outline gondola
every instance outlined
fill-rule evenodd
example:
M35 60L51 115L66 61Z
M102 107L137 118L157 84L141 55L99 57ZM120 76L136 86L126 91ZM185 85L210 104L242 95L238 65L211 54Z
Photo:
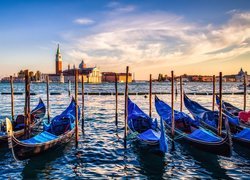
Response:
M244 110L238 108L227 102L223 101L222 102L222 106L223 110L225 110L229 112L231 114L235 116L237 116L240 114L238 113ZM216 94L216 102L218 106L219 104L220 100L218 96Z
M31 129L36 127L41 123L44 116L45 116L46 110L45 104L43 102L41 98L40 97L38 105L31 111L31 125L30 127ZM15 121L14 122L10 122L12 123L13 131L15 137L18 138L24 135L25 131L24 129L25 127L25 116L23 115L18 115ZM8 136L6 132L6 126L5 124L1 126L0 139L0 143L3 144L7 144L8 138Z
M201 125L205 127L213 131L213 132L217 132L218 123L219 115L218 111L212 111L202 106L196 102L189 99L185 93L184 95L184 103L186 107L196 120L200 121ZM240 125L238 118L224 112L223 113L223 118L222 135L226 136L225 126L225 122L229 122L229 125L232 136L233 143L237 143L247 148L250 148L250 129L244 127Z
M145 144L149 146L158 146L157 152L159 150L160 153L164 154L168 149L167 141L163 124L162 119L160 124L161 126L159 129L156 120L154 121L146 114L134 103L128 97L128 117L127 121L128 123L129 133L135 135L136 139L143 144Z
M224 138L220 137L209 131L204 129L199 126L199 122L193 119L189 116L183 112L180 112L175 110L174 112L175 126L174 133L175 131L175 140L179 141L179 142L188 144L201 150L219 155L230 157L231 155L231 139L229 131ZM172 110L170 106L161 100L156 96L155 97L155 105L157 112L159 115L164 121L166 125L167 133L171 135L171 124Z
M225 114L229 114L234 117L239 118L239 122L241 126L243 126L250 127L250 111L248 112L243 111L243 110L236 107L230 103L225 101L222 101L222 107L223 111ZM220 102L220 100L218 96L217 95L216 98L216 102L218 106Z
M6 117L7 131L8 135L9 147L12 151L13 156L17 160L23 160L40 154L46 152L46 151L64 144L70 141L75 132L75 127L76 113L75 108L76 104L73 98L70 104L60 115L54 117L49 124L44 124L44 131L31 138L23 140L18 140L13 133L11 121ZM78 109L78 114L80 111ZM80 113L79 115L80 118Z

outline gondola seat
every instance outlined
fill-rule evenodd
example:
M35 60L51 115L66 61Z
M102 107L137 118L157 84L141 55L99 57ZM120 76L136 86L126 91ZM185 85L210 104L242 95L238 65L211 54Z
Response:
M195 131L188 135L191 138L196 139L201 141L210 142L216 142L221 141L221 138L218 137L207 131L201 130L203 129L196 129Z
M138 135L138 138L142 140L149 141L155 141L159 140L161 134L159 133L161 132L157 132L151 129L148 129L148 130Z
M45 131L29 139L21 141L24 143L31 144L37 144L47 142L53 140L57 138L57 136L48 132Z
M249 140L250 138L250 128L246 128L244 129L238 133L237 134L236 133L234 137L239 138L245 139Z

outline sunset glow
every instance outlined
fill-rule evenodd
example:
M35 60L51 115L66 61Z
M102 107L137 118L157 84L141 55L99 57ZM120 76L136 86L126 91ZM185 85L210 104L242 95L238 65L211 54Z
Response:
M136 79L147 79L151 72L155 78L159 73L168 74L173 70L178 74L195 74L208 75L217 74L221 71L225 74L236 74L241 67L246 71L250 71L250 3L246 1L192 1L179 0L175 1L130 1L125 1L73 1L34 1L1 1L0 12L0 37L1 41L0 48L0 64L2 68L0 74L4 76L16 73L19 69L28 68L34 70L39 70L45 73L53 72L55 68L54 62L57 44L60 43L64 63L62 68L66 69L68 64L79 64L83 58L87 64L100 67L103 72L111 71L124 73L126 64L131 67L131 71L136 73Z

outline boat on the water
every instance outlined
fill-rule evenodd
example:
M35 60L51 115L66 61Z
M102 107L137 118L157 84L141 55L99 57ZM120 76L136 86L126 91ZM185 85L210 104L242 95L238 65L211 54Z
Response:
M49 124L44 123L44 130L40 133L35 136L28 139L22 140L18 140L13 132L12 124L8 118L6 118L7 130L8 135L9 147L12 151L13 156L17 160L23 160L40 154L46 152L46 151L64 144L69 142L73 136L75 132L76 109L76 104L73 98L70 104L60 115L56 116L51 120ZM80 110L78 110L79 118L80 116Z
M229 130L223 138L218 136L215 134L199 126L199 121L193 119L188 115L186 113L177 111L175 109L174 113L175 127L174 131L176 135L176 140L182 143L185 143L204 151L213 153L219 155L227 156L231 156L232 147L230 134ZM172 114L172 108L166 103L161 100L156 96L155 97L155 105L157 112L159 115L164 121L166 125L166 129L168 134L170 135L171 133L172 124L171 120Z
M243 126L250 127L250 111L247 112L235 106L228 102L224 101L222 101L222 107L223 111L225 114L229 114L234 117L239 118L239 123ZM218 106L220 102L220 100L218 96L217 95L216 98L216 102Z
M161 119L160 128L159 128L157 124L157 120L154 121L145 113L134 103L128 97L128 119L127 119L129 131L130 134L134 134L137 140L142 143L151 146L158 147L157 150L162 153L166 153L168 150L167 140L166 138L164 126L163 122Z
M44 116L45 116L46 110L45 104L43 102L41 98L40 97L38 105L31 111L31 123L30 128L32 129L36 127L41 123ZM17 139L25 134L25 129L24 131L25 125L25 116L23 115L18 115L15 121L11 122L13 131L13 134ZM1 126L0 137L0 144L5 143L3 144L7 144L8 140L8 136L6 132L6 125L5 123Z
M216 133L218 130L218 125L219 115L218 111L212 111L202 106L198 103L188 98L186 94L184 94L184 103L186 107L196 120L200 121L201 125L211 130ZM223 115L222 136L226 136L227 132L226 128L227 126L227 122L228 122L232 136L233 143L237 143L245 147L249 148L250 146L250 129L245 127L241 125L238 118L231 115L227 113L223 112Z

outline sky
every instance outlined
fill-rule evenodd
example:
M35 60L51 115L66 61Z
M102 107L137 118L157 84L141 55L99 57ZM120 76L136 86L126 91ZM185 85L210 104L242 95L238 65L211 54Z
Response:
M225 74L236 74L242 68L250 73L250 0L143 0L122 0L118 1L98 0L0 0L0 77L12 75L22 69L39 70L44 73L55 73L55 55L57 46L59 42L63 59L63 66L66 70L69 63L71 66L80 64L82 58L88 66L98 66L102 72L125 72L126 66L130 66L130 72L135 73L136 79L148 79L150 73L156 79L159 73L170 75L172 69L176 75L185 74L217 75L221 71Z

